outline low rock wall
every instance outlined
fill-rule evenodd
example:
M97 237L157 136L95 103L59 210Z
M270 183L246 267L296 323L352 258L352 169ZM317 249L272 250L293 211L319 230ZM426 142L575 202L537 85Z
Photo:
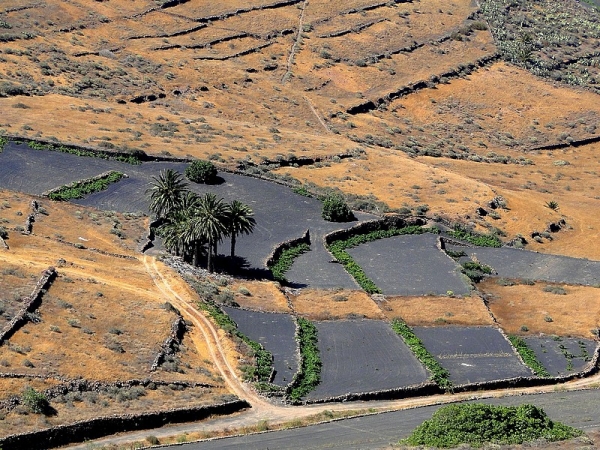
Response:
M276 246L266 261L267 268L268 267L272 266L279 258L284 251L291 248L303 243L310 245L310 232L308 229L301 237L292 239L281 243Z
M103 417L77 422L72 424L57 426L34 432L11 435L0 439L0 445L3 450L42 450L101 437L120 432L157 428L172 423L190 422L202 420L212 415L222 415L231 414L250 407L246 401L240 400L214 405L192 407L149 412L138 414L126 414Z

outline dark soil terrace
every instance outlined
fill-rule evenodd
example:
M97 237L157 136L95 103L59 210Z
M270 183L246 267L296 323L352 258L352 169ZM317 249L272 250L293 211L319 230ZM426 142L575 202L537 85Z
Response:
M362 393L410 386L424 382L428 379L428 373L400 338L394 333L386 322L370 320L354 321L317 322L320 355L323 365L321 375L321 383L306 398L311 399L320 399L352 393Z
M462 278L457 265L441 251L436 247L437 236L428 234L409 236L401 236L370 242L348 250L349 253L365 272L386 295L406 295L445 294L450 290L455 294L469 294L470 288Z
M425 346L434 356L450 373L450 379L456 385L524 376L531 376L532 372L521 363L509 342L502 335L497 329L490 327L413 327L414 332L423 342Z
M588 339L580 339L563 337L542 336L538 337L524 337L527 344L535 353L537 358L546 369L553 376L560 376L578 372L584 368L590 361L597 344L596 342Z
M284 386L290 383L298 368L298 360L297 343L295 339L296 326L292 316L287 314L254 312L230 307L221 307L237 324L238 330L254 341L263 345L273 356L275 373L272 382L277 385Z
M473 254L477 260L492 267L499 276L510 278L521 278L533 280L540 280L561 283L588 285L595 285L600 284L600 261L595 261L556 255L543 254L524 250L508 248L467 248L448 245L448 250L464 250L471 258ZM465 256L464 261L469 260Z

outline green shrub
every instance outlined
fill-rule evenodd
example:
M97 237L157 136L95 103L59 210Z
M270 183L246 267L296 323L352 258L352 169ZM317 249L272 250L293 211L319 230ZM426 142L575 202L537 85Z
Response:
M425 366L432 374L432 380L443 389L447 391L452 390L452 383L449 378L450 374L445 368L443 368L430 352L425 347L422 341L416 336L412 330L406 323L399 319L394 319L391 324L393 331L401 337L415 355Z
M320 376L322 364L318 347L317 327L309 321L303 318L297 318L299 347L301 356L301 366L289 389L289 396L292 401L297 402L304 396L315 388L320 382Z
M547 378L551 376L549 372L545 368L537 358L535 353L527 344L525 340L517 336L513 335L509 335L508 337L513 346L517 351L525 363L534 371L535 375L543 378Z
M434 413L431 419L424 422L419 426L412 433L403 443L416 446L418 445L441 448L455 447L465 443L479 448L485 443L514 445L543 438L549 441L555 441L568 439L584 434L579 430L551 420L542 409L535 406L526 404L514 407L486 405L482 404L455 404L442 407Z
M30 140L27 144L31 149L42 150L55 151L63 153L73 154L77 156L98 158L108 160L115 160L138 166L147 155L141 150L137 149L132 151L127 155L98 151L93 151L84 149L67 147L62 145L44 144Z
M269 267L273 275L274 279L282 283L286 283L285 274L291 267L295 258L310 250L310 246L304 242L298 245L285 250L281 253L278 259L272 264Z
M488 265L482 264L478 262L469 261L462 264L462 273L468 277L475 283L479 282L487 275L492 274L492 269Z
M191 181L196 183L211 184L216 181L218 172L216 168L212 162L203 160L196 160L191 163L185 170L185 176Z
M65 201L82 198L86 195L107 189L110 184L118 182L124 175L123 173L112 171L110 173L100 178L93 180L86 180L72 183L64 186L48 195L51 200L61 201Z
M342 196L338 194L329 194L323 199L322 214L323 219L333 222L348 222L356 219L352 212Z
M20 399L22 404L26 407L32 412L38 414L42 414L46 412L49 407L49 403L45 394L37 391L31 387L27 387L23 392Z
M495 235L485 235L477 233L472 231L466 230L461 227L457 225L452 231L448 231L449 235L457 239L463 240L472 244L483 247L490 247L497 248L502 247L502 241Z

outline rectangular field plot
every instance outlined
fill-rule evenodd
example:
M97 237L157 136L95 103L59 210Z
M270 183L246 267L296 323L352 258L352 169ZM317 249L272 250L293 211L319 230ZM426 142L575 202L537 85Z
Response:
M457 385L511 378L523 376L531 376L532 372L520 362L511 345L497 329L490 327L414 327L413 331L423 342L425 346L434 356L450 373L450 380Z
M350 393L372 392L410 386L427 381L428 373L404 343L391 329L387 323L382 321L365 320L357 321L317 322L319 349L322 362L321 382L314 391L307 396L308 399L319 399L340 396Z
M441 251L437 247L437 236L430 234L391 237L370 242L348 250L348 252L365 272L386 295L411 295L444 294L451 290L454 294L466 294L471 290L463 280L456 264Z
M600 284L600 261L596 261L557 255L542 254L530 251L510 248L470 248L447 246L452 250L464 250L469 256L475 255L479 261L492 267L500 276L510 278L520 278L572 284L593 285Z
M298 368L297 344L295 338L296 325L291 315L285 314L257 312L228 307L221 307L236 323L238 330L254 341L259 343L273 355L275 372L273 383L280 386L284 386L290 383Z
M586 339L582 339L562 337L554 337L547 336L543 337L523 337L527 344L535 353L537 358L546 369L553 376L563 376L583 370L591 360L596 347L596 342Z

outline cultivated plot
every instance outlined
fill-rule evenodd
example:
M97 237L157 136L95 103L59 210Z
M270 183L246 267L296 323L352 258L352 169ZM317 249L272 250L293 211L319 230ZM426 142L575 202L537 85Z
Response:
M450 379L455 385L459 385L504 379L508 379L523 376L532 376L532 372L521 363L510 344L497 329L490 327L414 327L413 331L423 342L425 346L434 356L450 373Z
M322 362L321 383L306 398L311 399L321 399L353 393L372 392L410 386L425 382L428 378L428 373L400 338L394 333L386 322L370 320L357 321L317 322L320 355Z
M264 313L229 307L221 307L237 324L238 330L254 341L259 343L273 355L275 373L272 382L277 385L284 386L290 383L298 368L298 358L297 343L295 339L296 325L291 315L274 313Z
M362 268L365 272L386 295L409 295L446 294L449 290L456 294L466 294L471 290L463 279L456 264L441 251L437 247L437 236L431 234L415 235L399 236L370 242L348 250L347 251Z
M451 250L463 250L470 256L475 256L479 261L492 267L499 276L510 278L521 278L571 284L593 285L600 284L600 261L589 260L557 255L542 254L524 250L509 248L466 248L449 245L446 247Z
M577 372L585 368L591 360L597 344L596 342L588 339L582 339L554 336L533 337L523 337L529 347L533 350L544 368L553 376L562 376Z

